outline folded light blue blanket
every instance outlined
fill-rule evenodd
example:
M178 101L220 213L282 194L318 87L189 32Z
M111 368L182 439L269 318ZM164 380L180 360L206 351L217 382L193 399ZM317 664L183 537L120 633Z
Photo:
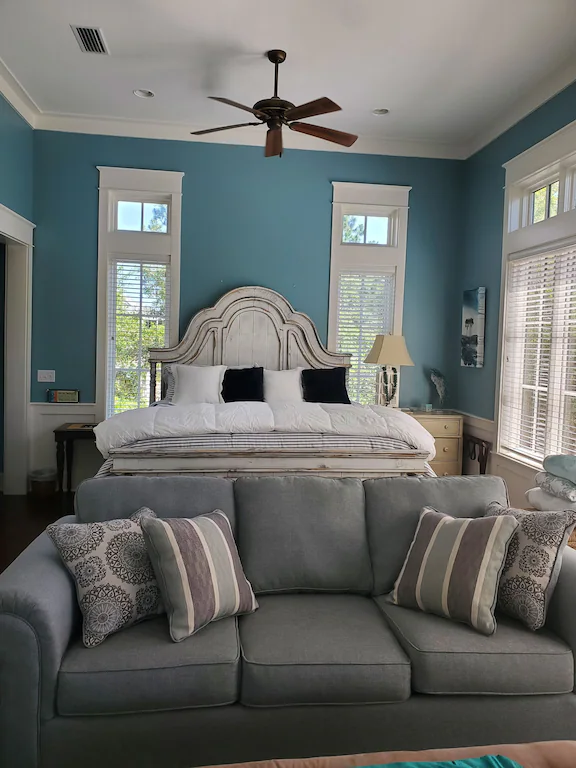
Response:
M453 761L427 762L408 762L368 766L364 768L523 768L516 762L506 757L493 755L477 758L471 758Z
M546 457L543 462L543 466L546 471L547 472L558 477L563 478L573 483L576 483L576 456L568 455L551 455Z

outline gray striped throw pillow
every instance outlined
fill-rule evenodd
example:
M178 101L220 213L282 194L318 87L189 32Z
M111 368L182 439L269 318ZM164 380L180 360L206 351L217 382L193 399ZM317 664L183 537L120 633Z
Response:
M475 519L453 518L426 506L422 511L413 541L392 593L392 600L395 604L432 613L468 624L483 634L490 635L497 629L494 614L500 577L510 542L519 524L512 516L488 517Z
M193 518L149 519L142 521L142 527L148 551L164 601L169 620L171 637L177 643L193 634L212 621L231 616L253 612L258 606L250 584L245 577L228 519L222 511L217 511Z

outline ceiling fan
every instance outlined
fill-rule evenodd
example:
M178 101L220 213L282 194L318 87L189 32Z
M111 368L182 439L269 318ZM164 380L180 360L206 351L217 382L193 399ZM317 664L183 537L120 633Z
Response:
M258 101L251 107L247 106L226 98L211 96L211 99L252 113L260 121L230 125L192 132L192 135L202 135L242 127L266 124L268 128L265 147L265 157L281 156L283 150L282 127L286 126L291 130L306 134L348 147L353 145L358 137L352 134L299 121L303 118L308 118L341 110L336 103L325 97L298 106L278 96L278 67L286 58L286 51L275 49L267 52L268 59L275 65L274 94L271 98Z

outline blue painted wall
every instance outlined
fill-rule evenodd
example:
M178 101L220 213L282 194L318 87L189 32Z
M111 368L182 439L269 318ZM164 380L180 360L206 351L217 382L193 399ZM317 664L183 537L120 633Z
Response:
M24 120L0 94L0 203L13 210L28 219L32 221L33 199L33 130Z
M458 296L458 302L461 306L462 291L480 286L487 286L485 346L485 363L482 369L461 368L455 364L449 375L456 385L456 392L453 404L462 411L488 419L494 418L502 253L505 172L501 165L576 119L576 82L536 110L465 162L464 175L465 202ZM459 336L459 321L456 332Z
M5 316L4 312L5 296L5 247L3 243L0 243L0 470L3 470L4 426L4 372Z
M402 371L402 404L420 404L431 399L424 370L431 365L444 370L458 350L458 338L448 336L458 322L456 261L459 254L463 163L456 161L362 155L317 151L287 151L282 159L265 159L261 148L36 131L34 137L34 220L37 226L34 272L32 369L56 369L56 388L80 388L82 401L93 401L95 388L98 165L184 171L181 282L181 330L197 310L212 303L224 292L239 285L256 284L273 288L286 296L295 308L310 315L326 341L328 309L332 180L411 186L405 297L404 332L416 367ZM39 402L45 398L45 385L32 381L32 399Z

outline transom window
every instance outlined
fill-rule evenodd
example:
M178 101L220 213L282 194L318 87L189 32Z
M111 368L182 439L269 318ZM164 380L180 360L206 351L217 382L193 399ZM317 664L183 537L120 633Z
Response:
M560 183L558 179L551 183L541 187L533 191L530 196L530 223L534 224L555 216L558 214L559 190Z
M122 231L149 232L168 233L168 217L169 215L168 204L163 202L151 202L129 201L122 200L117 202L117 230Z
M342 230L342 243L370 245L389 245L389 237L390 219L386 216L377 216L350 214L343 215Z

